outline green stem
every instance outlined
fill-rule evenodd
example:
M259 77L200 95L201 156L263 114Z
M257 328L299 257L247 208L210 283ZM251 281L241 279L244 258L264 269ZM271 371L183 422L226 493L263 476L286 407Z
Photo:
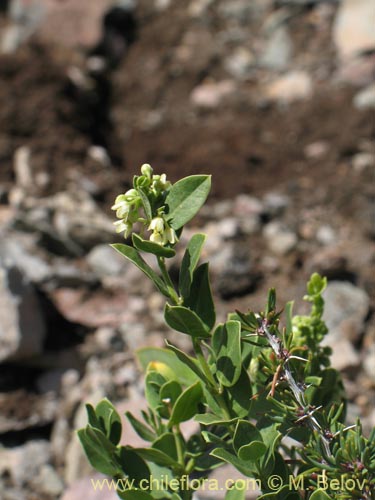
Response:
M227 405L215 380L212 374L202 350L201 343L200 339L193 338L193 342L194 350L199 363L206 377L210 384L208 388L212 396L217 402L223 412L223 415L226 420L230 420L231 418Z
M199 339L193 338L193 345L196 356L201 367L207 379L214 388L217 389L217 384L209 367L206 359L203 353L200 341Z
M177 425L173 428L173 432L175 436L176 445L178 462L184 469L185 465L184 455L183 448L182 437L179 425Z
M164 257L159 257L158 255L157 259L159 267L160 270L165 283L168 289L170 295L170 299L174 302L175 305L178 305L180 303L180 299L175 289L166 266Z

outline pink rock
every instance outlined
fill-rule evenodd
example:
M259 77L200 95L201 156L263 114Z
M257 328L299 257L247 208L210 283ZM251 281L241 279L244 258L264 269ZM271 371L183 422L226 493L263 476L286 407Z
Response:
M334 25L333 32L334 41L336 45L339 54L342 59L349 58L363 52L375 49L375 10L373 0L343 0L340 5Z
M95 482L103 480L106 477L98 474L94 474L91 476L86 477L75 482L67 489L60 500L83 500L81 499L90 500L118 500L118 497L115 491L110 491L109 487L104 486L100 491L100 488L95 489Z
M267 98L273 101L277 101L285 103L288 103L310 97L313 91L313 85L310 76L305 71L292 71L266 86L265 94Z
M233 93L236 87L234 82L230 80L224 80L220 82L210 82L204 83L194 88L191 94L191 100L194 105L199 107L208 108L213 108L217 107L226 96Z
M40 36L48 41L67 46L91 46L98 41L101 31L101 21L104 13L109 7L113 5L113 0L91 0L88 2L85 0L45 0L42 2L45 9L45 16L39 30Z
M113 295L102 291L87 296L85 290L80 290L65 288L60 288L52 293L52 298L56 306L63 316L69 320L89 327L112 326L117 326L134 321L134 315L130 310L128 300L128 296L124 292L118 291Z

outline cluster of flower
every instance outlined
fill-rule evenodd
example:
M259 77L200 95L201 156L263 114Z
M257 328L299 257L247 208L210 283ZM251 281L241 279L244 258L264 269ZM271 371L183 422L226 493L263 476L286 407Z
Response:
M112 209L116 211L116 216L119 220L114 223L117 233L123 232L126 239L132 232L133 226L136 222L140 222L148 226L148 230L153 232L150 236L150 241L158 244L162 246L169 244L175 244L178 240L177 236L174 230L167 222L164 211L164 207L159 207L156 212L156 216L149 220L141 216L140 210L143 206L142 197L138 189L132 188L125 193L117 196ZM145 163L141 168L142 175L136 178L136 185L144 194L150 200L155 200L162 199L170 188L172 184L166 178L166 174L158 175L154 175L152 167Z

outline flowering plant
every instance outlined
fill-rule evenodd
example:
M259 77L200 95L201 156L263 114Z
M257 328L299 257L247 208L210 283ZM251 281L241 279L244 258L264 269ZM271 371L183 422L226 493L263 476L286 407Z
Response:
M89 461L94 468L116 480L118 496L125 500L150 500L155 499L192 500L194 489L188 484L203 484L212 470L226 463L231 464L253 483L242 480L225 482L226 500L244 500L249 484L259 487L259 500L324 500L375 499L375 428L367 438L363 435L360 422L347 428L344 423L345 397L339 373L330 366L330 348L320 345L328 330L322 319L324 304L322 294L326 286L326 279L314 273L308 283L306 299L311 303L310 315L293 316L293 303L289 302L283 311L277 309L275 290L270 290L264 311L258 313L234 311L224 323L216 324L216 315L209 280L208 263L198 264L205 239L205 234L194 234L186 246L179 271L178 285L174 283L168 271L167 260L176 256L175 248L185 224L194 217L208 196L211 180L209 176L197 175L184 178L172 185L164 175L154 175L150 165L143 165L140 176L135 176L133 188L117 197L113 207L119 220L115 226L128 237L132 233L132 245L114 244L113 248L138 267L167 299L163 315L167 325L177 332L190 336L193 350L187 353L167 341L165 349L142 348L136 354L145 372L145 393L148 405L141 421L128 412L126 416L136 432L150 447L123 446L119 444L122 430L121 417L106 398L95 407L87 405L88 425L77 432ZM191 418L197 423L197 430L190 438L183 435L180 425ZM151 268L142 257L142 251L156 256L160 274ZM163 478L163 489L154 488L151 478ZM145 237L145 230L152 232Z

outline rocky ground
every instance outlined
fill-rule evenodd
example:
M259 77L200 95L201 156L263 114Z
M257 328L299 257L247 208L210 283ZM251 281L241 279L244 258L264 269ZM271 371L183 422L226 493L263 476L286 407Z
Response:
M187 348L187 339L168 332L163 323L161 299L139 272L113 253L107 244L118 239L113 230L110 209L114 196L126 188L141 164L147 161L174 181L192 173L213 173L213 189L209 204L185 233L186 237L198 228L209 235L204 255L210 262L219 318L234 309L262 308L268 287L277 287L280 304L295 297L297 311L305 308L301 299L308 276L316 270L330 278L326 295L326 320L331 330L327 341L334 348L333 365L341 370L349 396L348 423L361 416L366 432L375 424L375 399L374 242L375 238L374 167L375 52L374 11L371 0L314 1L296 0L211 0L118 2L115 11L111 0L72 1L0 1L0 373L0 497L5 500L114 499L114 494L94 493L87 478L91 475L73 430L85 423L84 402L110 397L121 410L143 408L142 379L134 360L134 350L144 345L162 345L165 335Z

